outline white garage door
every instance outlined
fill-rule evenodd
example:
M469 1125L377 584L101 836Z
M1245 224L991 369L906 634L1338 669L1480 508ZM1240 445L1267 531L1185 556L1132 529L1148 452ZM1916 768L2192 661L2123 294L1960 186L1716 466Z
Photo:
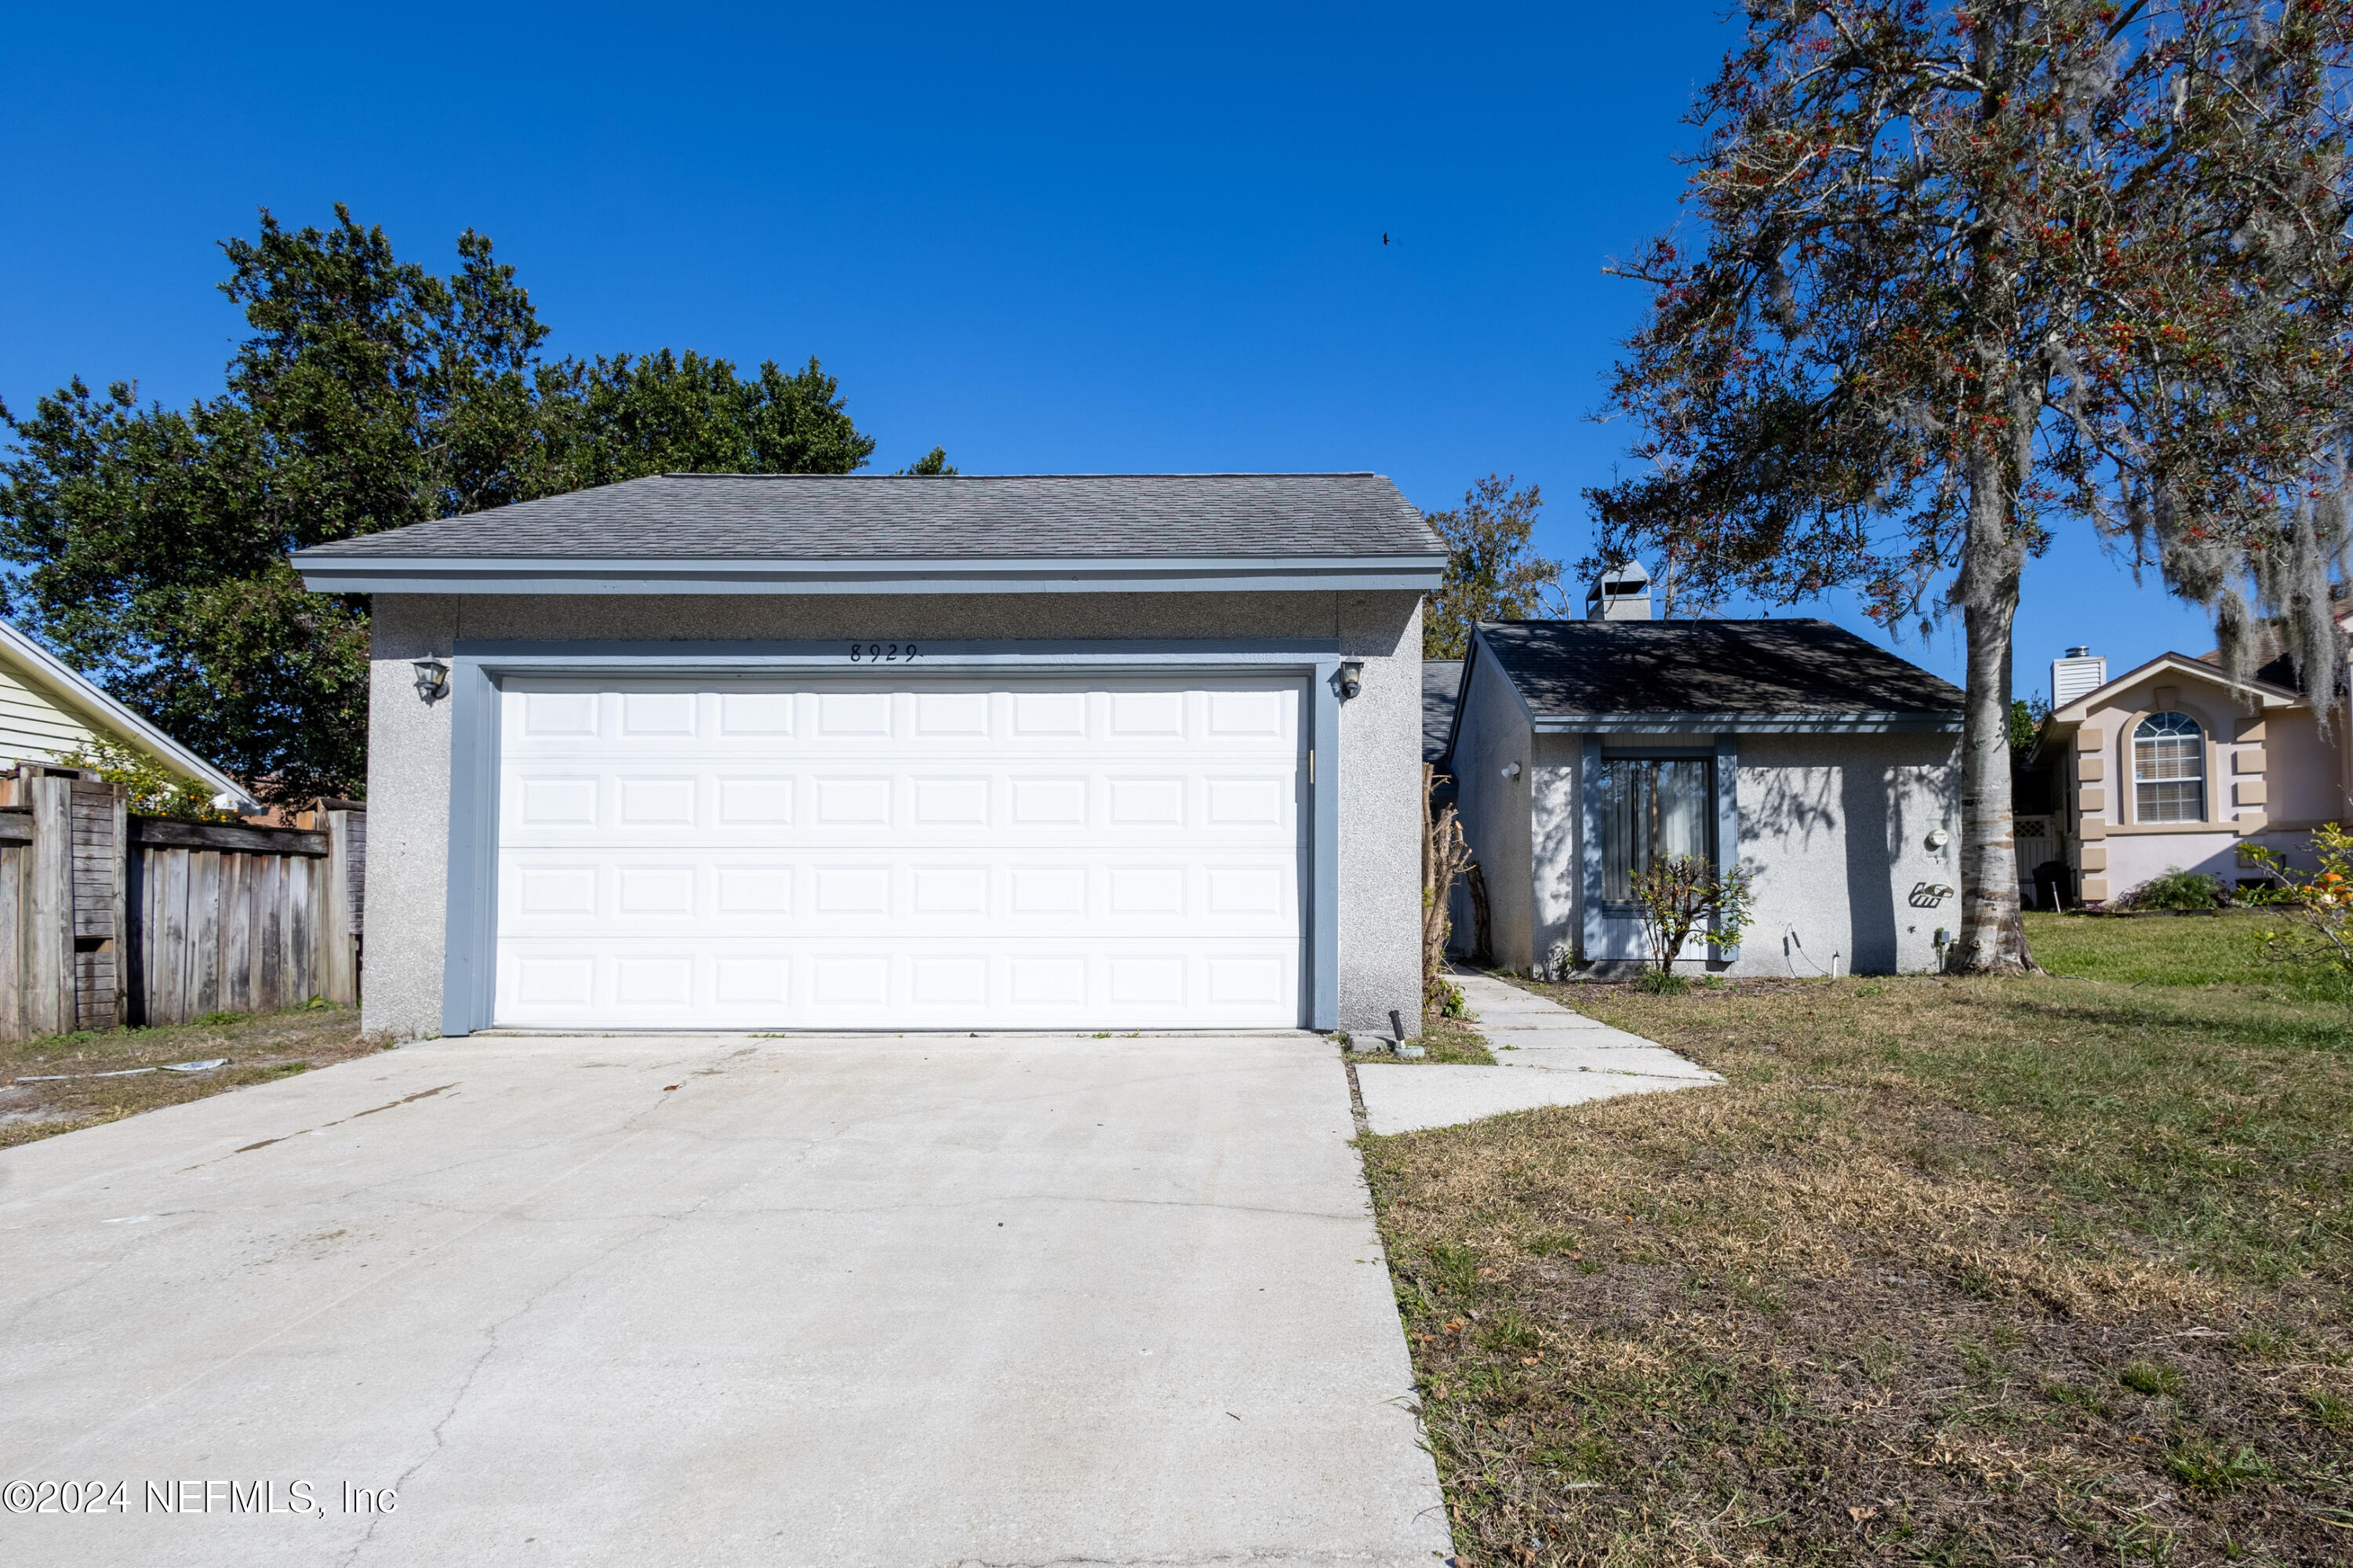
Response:
M496 1022L503 1026L802 1029L1292 1027L1301 1024L1300 681L1273 678L1036 682L878 674L871 678L598 683L511 680L502 690Z

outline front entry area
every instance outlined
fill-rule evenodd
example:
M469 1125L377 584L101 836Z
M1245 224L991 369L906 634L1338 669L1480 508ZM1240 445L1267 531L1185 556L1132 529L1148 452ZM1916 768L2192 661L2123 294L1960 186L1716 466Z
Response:
M509 677L500 691L495 1023L521 1028L818 1030L1293 1028L1303 1024L1302 680L1294 676L1037 677L916 675L899 668L835 677L579 680Z

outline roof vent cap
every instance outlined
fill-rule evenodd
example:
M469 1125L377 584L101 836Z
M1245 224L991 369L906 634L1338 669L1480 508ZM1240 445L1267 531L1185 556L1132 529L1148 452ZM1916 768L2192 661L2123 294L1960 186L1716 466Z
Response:
M1605 570L1594 582L1587 596L1587 617L1588 620L1651 620L1650 577L1639 563L1624 562Z
M2062 707L2107 683L2105 657L2091 654L2087 645L2068 648L2065 656L2053 662L2051 667L2053 707Z

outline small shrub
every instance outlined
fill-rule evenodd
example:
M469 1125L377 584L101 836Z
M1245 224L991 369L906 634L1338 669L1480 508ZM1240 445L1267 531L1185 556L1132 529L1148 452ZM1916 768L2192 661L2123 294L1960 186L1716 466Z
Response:
M1685 977L1663 970L1646 969L1632 983L1635 990L1651 994L1665 995L1682 994L1690 989L1691 981Z
M58 765L93 770L107 783L126 786L132 811L197 821L237 821L237 813L214 807L211 788L177 776L148 755L101 738L93 737L58 758Z
M2280 881L2283 889L2275 901L2290 924L2260 933L2266 957L2273 961L2320 969L2345 987L2348 1007L2353 1007L2353 834L2339 824L2325 823L2314 832L2310 844L2321 868L2308 874L2291 868L2281 853L2263 846L2242 846L2241 860L2259 866Z
M2223 891L2221 879L2213 875L2170 867L2161 875L2137 885L2115 902L2116 907L2136 910L2160 910L2192 912L2213 910L2221 905Z
M219 1026L232 1024L241 1022L245 1015L232 1011L214 1011L202 1015L195 1022L200 1026Z
M1719 870L1702 857L1686 854L1657 857L1634 873L1630 890L1657 971L1665 975L1694 933L1700 934L1712 951L1737 947L1755 913L1754 873L1745 865Z

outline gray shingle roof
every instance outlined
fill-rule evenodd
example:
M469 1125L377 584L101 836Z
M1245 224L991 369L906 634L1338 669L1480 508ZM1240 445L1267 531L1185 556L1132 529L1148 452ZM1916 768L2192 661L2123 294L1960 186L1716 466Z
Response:
M865 559L1443 556L1442 546L1389 479L1370 473L1295 474L910 476L659 475L383 532L306 550L304 558L458 557L825 560Z
M1443 760L1448 748L1464 662L1460 660L1424 660L1422 665L1423 761L1435 764Z
M1530 620L1483 624L1481 632L1499 664L1539 716L1685 713L1818 715L1870 714L1959 715L1963 693L1952 684L1828 621L1808 619L1742 620L1607 621Z

